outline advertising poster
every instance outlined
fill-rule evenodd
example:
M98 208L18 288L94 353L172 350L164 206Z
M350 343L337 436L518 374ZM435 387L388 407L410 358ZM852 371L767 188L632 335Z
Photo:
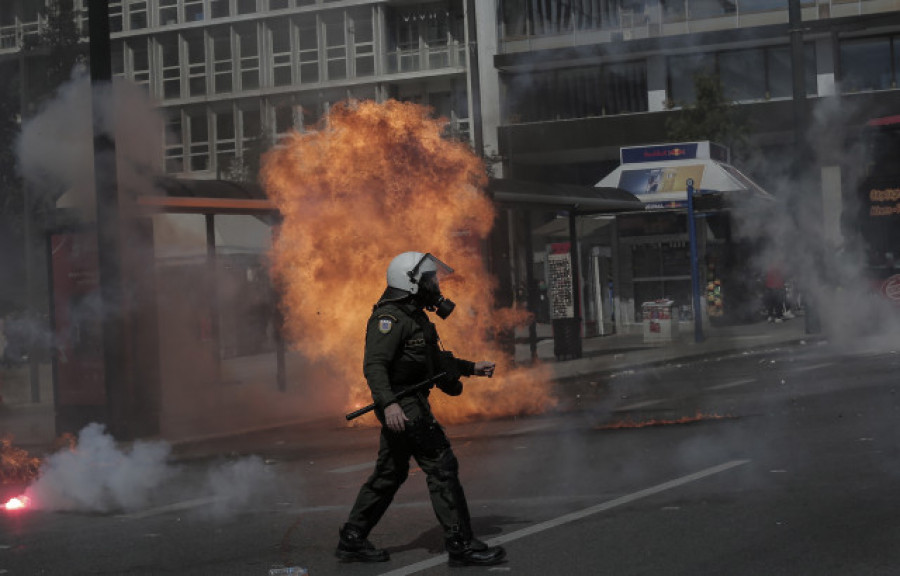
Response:
M684 165L686 166L647 168L624 170L621 175L620 187L637 196L645 195L664 194L678 192L687 192L687 179L693 179L695 183L701 183L704 170L704 165Z
M550 245L547 258L548 298L549 298L551 319L556 320L574 317L574 302L572 282L572 269L569 243L555 243Z

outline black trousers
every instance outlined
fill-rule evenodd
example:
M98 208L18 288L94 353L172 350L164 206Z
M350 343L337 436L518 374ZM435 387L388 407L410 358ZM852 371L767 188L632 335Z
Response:
M471 524L467 502L458 475L458 463L443 429L429 414L408 422L404 432L396 433L382 426L377 462L374 472L362 486L348 518L348 523L358 528L367 536L386 512L396 493L408 476L411 457L415 460L425 474L434 512L443 529L446 539L458 535L468 540L472 537Z

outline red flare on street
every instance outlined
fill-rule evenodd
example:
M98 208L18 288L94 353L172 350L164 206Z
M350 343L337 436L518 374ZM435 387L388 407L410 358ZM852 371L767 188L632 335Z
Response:
M14 511L21 510L27 508L30 504L30 499L26 496L20 496L18 497L12 498L4 504L4 509L8 511Z

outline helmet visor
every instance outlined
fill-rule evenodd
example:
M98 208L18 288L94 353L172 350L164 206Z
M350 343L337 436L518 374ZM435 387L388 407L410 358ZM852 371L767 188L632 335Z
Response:
M453 273L453 269L431 254L426 252L409 273L411 278L417 282L426 276L434 277L438 282L443 278Z

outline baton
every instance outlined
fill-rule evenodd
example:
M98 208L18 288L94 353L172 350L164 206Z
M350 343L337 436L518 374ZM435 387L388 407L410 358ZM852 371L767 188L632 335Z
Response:
M441 372L424 381L402 390L394 395L397 400L432 387L438 382L447 376L447 372ZM374 402L366 406L355 411L345 415L346 420L350 421L375 409L376 405Z

